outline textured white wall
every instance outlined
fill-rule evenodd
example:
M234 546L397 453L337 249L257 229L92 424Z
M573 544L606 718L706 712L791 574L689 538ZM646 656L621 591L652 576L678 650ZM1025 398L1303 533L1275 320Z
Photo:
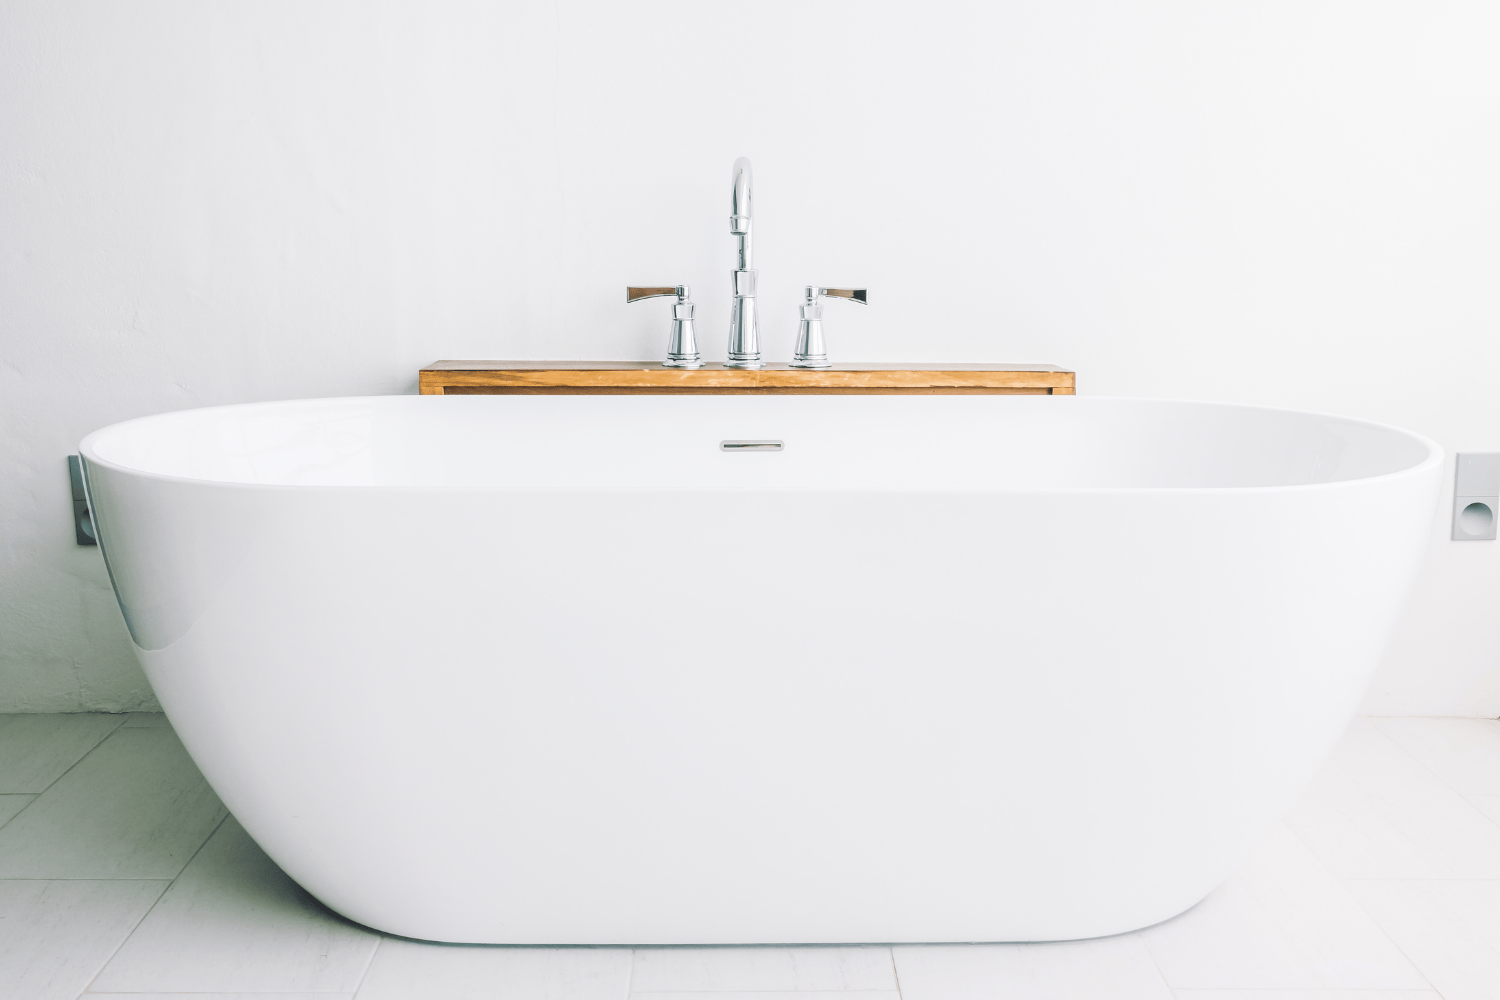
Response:
M764 348L773 359L790 355L798 287L809 282L868 284L870 309L829 308L830 349L843 360L1047 361L1077 368L1081 392L1243 401L1335 411L1413 427L1455 450L1500 450L1500 9L1491 3L939 3L271 2L4 0L0 19L0 712L149 706L97 552L73 545L64 458L96 426L160 410L245 400L415 391L415 370L435 358L643 358L662 352L665 309L622 304L625 283L692 283L709 358L722 358L732 244L726 224L729 168L738 154L754 160ZM1500 715L1500 544L1450 543L1440 522L1426 574L1367 705L1371 711Z

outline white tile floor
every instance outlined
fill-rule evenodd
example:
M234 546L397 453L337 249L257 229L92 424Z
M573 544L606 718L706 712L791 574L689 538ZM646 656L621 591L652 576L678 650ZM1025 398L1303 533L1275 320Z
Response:
M1500 1000L1500 722L1464 719L1357 720L1314 785L1235 876L1194 910L1141 932L1092 941L1038 945L757 948L515 948L433 945L382 936L327 912L278 870L224 811L159 715L0 716L0 998L330 998L502 998L506 1000L1247 1000Z

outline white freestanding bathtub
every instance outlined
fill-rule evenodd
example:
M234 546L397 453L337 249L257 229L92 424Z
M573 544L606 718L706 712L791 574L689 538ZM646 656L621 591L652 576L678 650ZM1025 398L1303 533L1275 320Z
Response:
M1156 923L1193 905L1223 879L1311 776L1352 715L1401 606L1430 531L1443 456L1430 440L1352 419L1248 407L1123 399L968 396L462 396L361 398L232 406L160 415L104 428L82 442L93 511L120 604L145 670L184 743L229 808L277 863L332 909L387 933L456 942L609 943L1013 941L1101 936ZM782 440L782 451L721 451L723 440Z

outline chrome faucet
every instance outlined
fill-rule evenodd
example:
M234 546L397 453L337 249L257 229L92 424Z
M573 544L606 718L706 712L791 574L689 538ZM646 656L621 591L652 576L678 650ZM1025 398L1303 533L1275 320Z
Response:
M662 363L664 367L689 368L698 368L703 366L696 343L694 324L695 305L689 300L690 288L685 285L669 286L627 286L627 304L655 297L675 296L677 301L673 308L672 327L668 342L667 357Z
M726 368L765 368L759 345L756 299L758 272L752 267L752 172L749 158L741 157L734 162L732 174L730 233L738 238L737 266L732 272L732 297ZM868 302L866 289L838 289L819 286L806 286L799 327L791 368L830 368L822 327L823 299L838 298L864 305ZM694 304L689 300L690 289L685 285L627 287L627 304L650 298L675 296L673 323L663 367L696 368L704 366L697 348L694 326Z
M750 160L741 156L734 163L732 174L732 209L730 221L730 233L738 237L738 266L732 273L732 287L733 299L730 323L726 367L747 368L764 367L759 346L756 310L756 284L757 274L752 265L752 177Z
M805 300L800 309L801 316L794 354L789 366L796 368L831 368L831 363L828 359L822 328L823 298L828 297L841 299L863 305L868 304L867 289L838 289L816 286L807 286L805 290Z

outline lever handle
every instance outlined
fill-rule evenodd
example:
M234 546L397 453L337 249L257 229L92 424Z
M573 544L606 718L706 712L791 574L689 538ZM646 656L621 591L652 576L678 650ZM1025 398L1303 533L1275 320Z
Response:
M672 296L677 300L673 307L672 326L664 366L676 368L697 368L703 365L696 344L694 321L695 305L689 300L690 288L686 285L669 286L627 286L627 304L650 298Z
M828 359L822 327L822 301L825 297L842 299L863 305L868 305L867 289L840 289L817 286L805 286L806 299L800 310L800 320L797 341L790 367L797 368L830 368L831 364Z
M867 304L867 290L862 288L858 289L839 289L809 286L807 290L807 299L812 302L816 296L823 296L844 299L861 304Z
M675 296L685 301L689 294L689 286L682 285L674 286L649 286L643 287L627 286L627 304L650 298L668 296Z

